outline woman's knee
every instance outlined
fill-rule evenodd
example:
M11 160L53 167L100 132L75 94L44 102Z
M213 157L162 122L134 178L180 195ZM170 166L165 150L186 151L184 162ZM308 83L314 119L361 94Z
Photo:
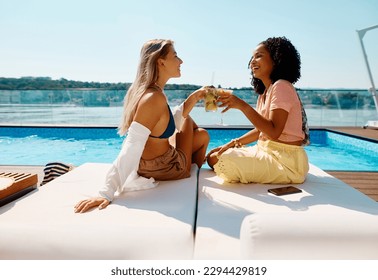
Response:
M214 165L218 162L218 158L216 154L217 153L213 153L209 155L206 160L207 160L208 165L213 169Z
M201 146L205 145L207 147L208 144L210 140L210 137L208 131L202 128L199 128L195 130L194 141L198 142L202 144Z

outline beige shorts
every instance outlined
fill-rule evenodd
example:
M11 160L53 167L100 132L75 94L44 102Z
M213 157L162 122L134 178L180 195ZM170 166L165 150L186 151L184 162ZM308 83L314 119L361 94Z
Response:
M190 177L190 173L188 173L187 168L187 160L185 154L179 149L177 149L172 146L171 145L167 152L160 156L151 160L147 160L141 159L139 164L138 175L148 178L153 178L156 180L161 181L181 179L185 178Z
M303 147L275 142L270 140L263 141L259 140L256 145L251 147L237 148L233 148L228 150L220 156L218 162L214 165L214 170L218 176L222 178L227 182L256 183L271 183L276 184L303 183L305 179L309 169L308 157Z

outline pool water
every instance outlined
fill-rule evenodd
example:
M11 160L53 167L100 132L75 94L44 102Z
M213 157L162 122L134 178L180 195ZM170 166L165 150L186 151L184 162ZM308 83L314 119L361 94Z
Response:
M79 165L88 162L112 162L118 154L123 138L119 137L115 128L99 128L89 127L85 128L75 127L0 127L0 165L44 165L49 162L57 161ZM310 131L311 144L305 148L310 162L324 170L363 171L378 171L378 143L348 136L320 129ZM208 150L223 144L244 134L248 130L242 129L208 129L211 140Z

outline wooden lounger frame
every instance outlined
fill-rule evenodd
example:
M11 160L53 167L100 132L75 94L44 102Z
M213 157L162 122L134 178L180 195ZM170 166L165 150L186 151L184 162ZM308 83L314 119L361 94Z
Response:
M0 207L28 193L33 190L37 187L38 178L37 174L28 173L6 172L0 172L0 177L9 178L13 180L13 184L3 190L0 190Z

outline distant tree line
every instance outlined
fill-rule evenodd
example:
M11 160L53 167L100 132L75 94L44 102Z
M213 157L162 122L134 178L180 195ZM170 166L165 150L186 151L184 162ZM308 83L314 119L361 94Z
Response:
M56 80L54 80L49 77L32 77L12 78L8 78L0 77L0 90L52 90L75 89L93 89L116 90L126 90L130 87L131 83L112 83L88 82L68 80L63 78ZM198 88L201 86L186 84L167 84L165 89L174 90L193 90Z
M33 77L11 78L4 78L0 77L0 90L58 90L67 89L84 88L113 89L115 90L120 89L125 89L131 84L121 83L108 83L90 82L86 82L69 80L62 78L58 80L54 80L49 77Z
M62 78L58 80L53 80L49 77L33 77L11 78L4 78L0 77L0 90L13 91L15 92L4 92L0 94L0 103L8 104L15 103L29 104L38 103L69 103L80 104L84 106L110 106L110 104L118 103L122 102L126 90L130 87L131 83L107 83L75 81ZM315 106L331 108L353 109L360 108L375 108L374 100L371 95L367 90L355 89L298 89L297 90L303 102L306 106ZM179 103L189 95L192 91L202 87L198 85L186 84L168 84L165 86L167 98L174 103ZM235 94L250 104L256 104L258 95L253 92L252 88L229 88L235 90ZM28 90L40 91L29 94Z

